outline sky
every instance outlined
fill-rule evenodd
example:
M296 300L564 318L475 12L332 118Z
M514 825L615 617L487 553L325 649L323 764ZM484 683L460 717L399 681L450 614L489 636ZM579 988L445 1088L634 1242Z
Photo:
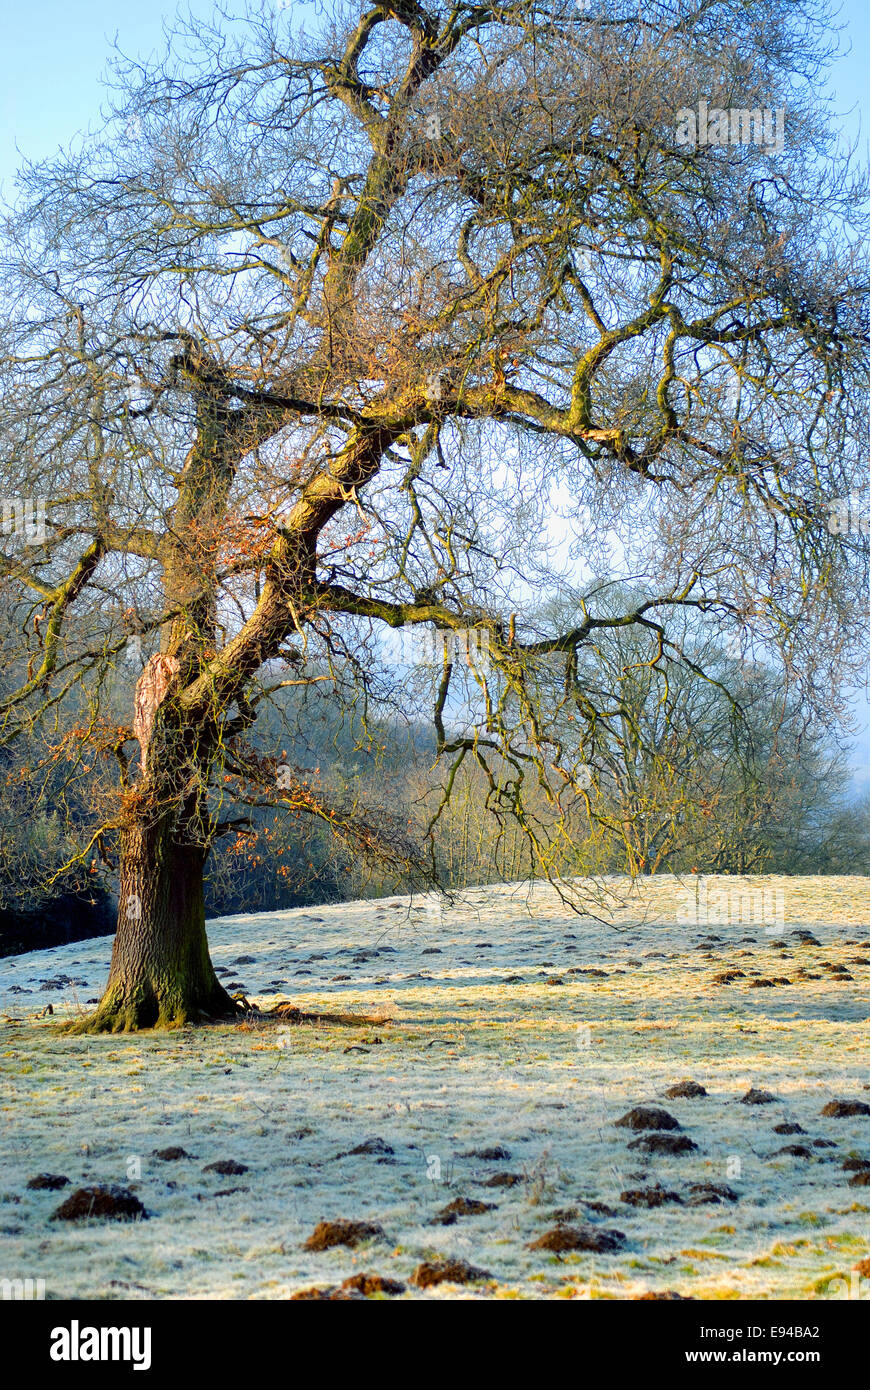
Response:
M163 48L163 24L176 14L176 0L81 0L0 0L2 39L0 46L0 188L8 199L19 162L18 150L32 159L48 155L59 145L98 121L104 94L100 84L114 37L127 55L145 57ZM831 72L831 85L838 111L844 113L844 130L852 135L861 131L861 151L866 154L870 135L870 85L867 72L867 55L870 50L870 7L867 0L841 0L838 23L845 26L844 44L851 43L852 52L842 55ZM275 0L275 9L295 8L314 13L314 5L303 0ZM193 0L193 13L207 15L215 8L206 0ZM222 0L222 8L232 13L244 9L243 0Z
M34 159L44 158L79 133L98 126L107 94L101 83L115 38L126 56L145 58L163 50L163 23L172 21L177 9L176 0L95 0L0 0L2 39L0 46L0 197L9 202L14 196L14 178L22 156ZM859 139L858 154L866 162L870 157L870 86L867 55L870 51L870 3L866 0L843 0L836 13L836 23L845 27L840 41L844 51L831 68L829 89L845 140ZM870 790L870 709L866 690L856 696L861 728L851 760L855 786ZM192 0L193 13L205 16L214 11L210 0ZM244 0L221 0L221 8L232 13L244 10ZM314 13L314 5L303 0L296 0L293 6ZM274 0L276 9L289 9L288 0Z

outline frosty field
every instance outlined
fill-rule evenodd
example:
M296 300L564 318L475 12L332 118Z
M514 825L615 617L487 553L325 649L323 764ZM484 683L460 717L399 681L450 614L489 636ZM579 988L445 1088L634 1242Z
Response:
M781 893L786 920L773 931L742 921L680 925L684 885L665 876L649 881L603 923L573 914L548 887L504 886L475 890L442 911L429 899L392 899L214 920L209 927L213 958L225 984L266 1008L285 999L302 1008L374 1015L374 1025L252 1023L154 1035L70 1038L55 1029L99 994L107 972L112 940L104 938L0 961L0 1278L44 1279L48 1298L282 1298L365 1271L403 1282L406 1298L630 1298L665 1290L702 1298L817 1299L845 1294L870 1295L870 1277L851 1274L870 1254L870 1185L855 1160L870 1159L870 880L855 878L753 879L741 886ZM66 1223L49 1219L73 1187L119 1182L139 1195L149 1220ZM637 1105L664 1108L696 1148L675 1155L628 1147L646 1134L614 1123ZM560 1222L623 1233L624 1243L614 1253L531 1250L529 1244ZM317 1252L301 1248L319 1220L339 1218L379 1222L386 1238ZM421 1290L407 1283L421 1261L453 1255L488 1272L488 1279ZM440 1225L435 1214L459 1196L494 1205ZM46 1172L70 1178L63 1191L30 1191L27 1180ZM666 1090L690 1078L708 1094L667 1097ZM204 1167L230 1159L248 1170L228 1177ZM821 1115L837 1099L860 1103L851 1115ZM636 1195L660 1186L663 1204L647 1208ZM742 1103L751 1088L774 1096L765 1103ZM152 1155L175 1146L188 1156L166 1161ZM704 1182L731 1193L702 1201Z

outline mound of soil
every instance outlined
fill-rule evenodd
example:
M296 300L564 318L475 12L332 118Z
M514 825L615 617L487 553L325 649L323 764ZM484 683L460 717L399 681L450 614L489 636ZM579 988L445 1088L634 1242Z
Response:
M303 1249L320 1252L339 1246L355 1247L363 1241L371 1239L386 1239L384 1229L377 1223L344 1219L331 1221L319 1221L313 1232L303 1244Z
M26 1186L28 1190L46 1190L55 1191L69 1185L70 1181L66 1176L47 1173L41 1173L28 1180Z
M215 1172L223 1176L239 1176L249 1171L249 1167L233 1159L226 1160L218 1160L203 1167L202 1172Z
M417 1267L409 1282L422 1289L433 1287L445 1283L467 1284L481 1280L494 1278L489 1271L469 1264L465 1260L448 1258L443 1260L424 1261Z
M716 1204L725 1201L738 1201L738 1194L726 1184L706 1181L690 1184L688 1204L694 1206L710 1203Z
M559 1253L570 1251L585 1251L597 1253L612 1253L617 1251L625 1244L625 1235L617 1230L600 1229L587 1225L572 1225L559 1223L528 1244L529 1250L541 1250Z
M697 1145L685 1135L679 1135L664 1133L650 1133L642 1136L628 1145L629 1149L639 1149L651 1154L680 1155L697 1149Z
M357 1155L392 1156L395 1151L387 1142L380 1138L375 1137L364 1141L345 1153L336 1156L341 1157Z
M741 1098L739 1103L749 1105L759 1105L764 1104L775 1103L780 1099L772 1093L764 1090L751 1087L749 1091Z
M650 1209L659 1207L668 1202L682 1203L682 1199L678 1193L666 1189L657 1184L647 1188L631 1189L624 1191L620 1194L620 1201L633 1206Z
M660 1107L648 1106L637 1106L614 1122L616 1127L627 1127L634 1130L654 1130L658 1131L677 1130L682 1128L676 1118Z
M453 1225L459 1216L479 1215L497 1208L496 1204L459 1196L441 1209L431 1220L429 1224Z
M852 1100L835 1099L824 1106L821 1112L822 1117L845 1118L861 1115L870 1115L870 1105L862 1101Z
M378 1293L383 1293L389 1295L398 1295L406 1292L406 1286L401 1282L377 1274L359 1273L346 1279L342 1283L341 1288L347 1290L354 1290L368 1296Z
M148 1214L142 1204L132 1191L119 1185L96 1185L76 1189L52 1215L51 1220L75 1221L93 1219L138 1220L147 1219Z

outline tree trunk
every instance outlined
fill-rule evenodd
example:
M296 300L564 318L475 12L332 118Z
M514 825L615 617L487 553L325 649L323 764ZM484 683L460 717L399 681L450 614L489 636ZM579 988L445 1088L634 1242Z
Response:
M170 827L171 816L157 821L130 823L122 832L121 879L118 923L108 984L96 1013L72 1027L75 1032L121 1032L147 1028L174 1028L209 1018L234 1016L239 1010L217 979L210 958L205 928L203 873L206 854L200 845L179 843Z

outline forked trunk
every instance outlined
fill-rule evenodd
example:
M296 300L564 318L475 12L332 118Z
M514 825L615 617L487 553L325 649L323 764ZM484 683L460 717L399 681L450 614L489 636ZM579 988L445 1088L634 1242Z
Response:
M177 842L166 818L148 823L133 822L122 833L121 876L118 924L107 988L95 1014L73 1027L74 1032L120 1032L152 1027L172 1028L209 1018L234 1016L239 1010L218 981L210 959L205 928L203 888L204 850L199 846Z

